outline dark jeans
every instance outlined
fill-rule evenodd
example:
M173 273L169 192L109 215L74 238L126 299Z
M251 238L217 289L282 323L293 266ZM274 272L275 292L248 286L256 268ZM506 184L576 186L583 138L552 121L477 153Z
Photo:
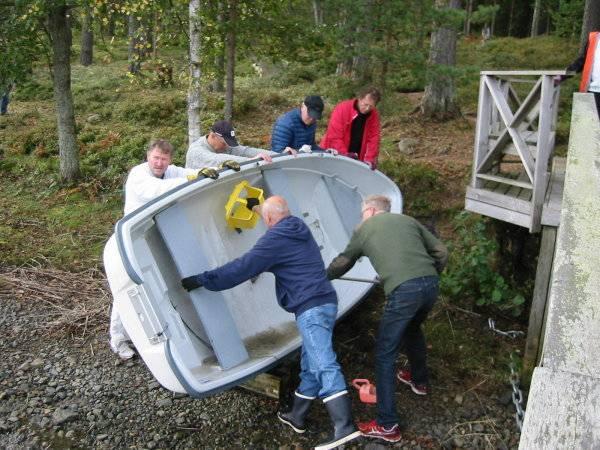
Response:
M377 424L388 427L398 423L398 418L395 401L396 379L396 360L401 344L404 344L411 370L413 380L415 384L428 384L428 373L426 363L426 346L424 334L421 329L421 325L434 305L438 295L438 284L439 278L435 276L427 276L409 280L401 284L388 296L383 315L379 327L376 344L376 358L375 371L377 391Z
M7 110L9 102L9 93L4 93L6 94L3 94L0 100L0 114L4 115L5 114L7 113Z

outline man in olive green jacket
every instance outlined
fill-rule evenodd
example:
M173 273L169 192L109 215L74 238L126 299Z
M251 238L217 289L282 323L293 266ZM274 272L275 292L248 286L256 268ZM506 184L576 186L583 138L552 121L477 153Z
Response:
M361 256L367 256L381 279L387 300L383 316L380 322L376 343L376 366L375 371L377 391L377 416L375 420L358 424L364 436L378 438L394 443L401 439L395 402L395 363L401 343L404 343L411 371L402 369L396 375L399 381L409 386L415 394L426 395L428 387L428 373L426 363L426 345L421 326L437 299L438 293L439 275L447 261L448 254L446 246L415 219L406 215L390 213L390 199L384 196L376 195L365 198L362 207L362 222L355 231L346 249L332 261L327 270L328 278L335 279L347 272Z

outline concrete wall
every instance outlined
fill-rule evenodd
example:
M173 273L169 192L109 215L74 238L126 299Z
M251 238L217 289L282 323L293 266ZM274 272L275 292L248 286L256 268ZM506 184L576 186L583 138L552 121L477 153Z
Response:
M600 449L600 126L592 94L574 94L573 108L563 201L557 239L542 360L542 366L534 371L519 449Z

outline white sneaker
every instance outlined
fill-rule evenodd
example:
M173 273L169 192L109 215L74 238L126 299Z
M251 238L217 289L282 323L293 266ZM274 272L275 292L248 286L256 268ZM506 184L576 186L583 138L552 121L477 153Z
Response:
M125 341L121 341L116 345L110 342L110 346L113 352L117 354L121 359L126 360L130 359L134 356L135 352Z

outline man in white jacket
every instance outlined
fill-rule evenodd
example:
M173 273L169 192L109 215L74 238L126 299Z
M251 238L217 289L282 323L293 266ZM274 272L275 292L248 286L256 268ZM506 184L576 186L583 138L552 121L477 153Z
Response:
M147 161L134 167L130 172L125 184L125 203L124 212L126 216L148 202L173 188L197 177L199 173L210 178L218 178L217 172L212 169L189 169L172 165L173 149L172 145L166 140L156 140L149 145L146 156ZM124 328L117 312L113 306L111 314L110 329L110 348L123 359L130 359L135 353L128 343L129 337Z

